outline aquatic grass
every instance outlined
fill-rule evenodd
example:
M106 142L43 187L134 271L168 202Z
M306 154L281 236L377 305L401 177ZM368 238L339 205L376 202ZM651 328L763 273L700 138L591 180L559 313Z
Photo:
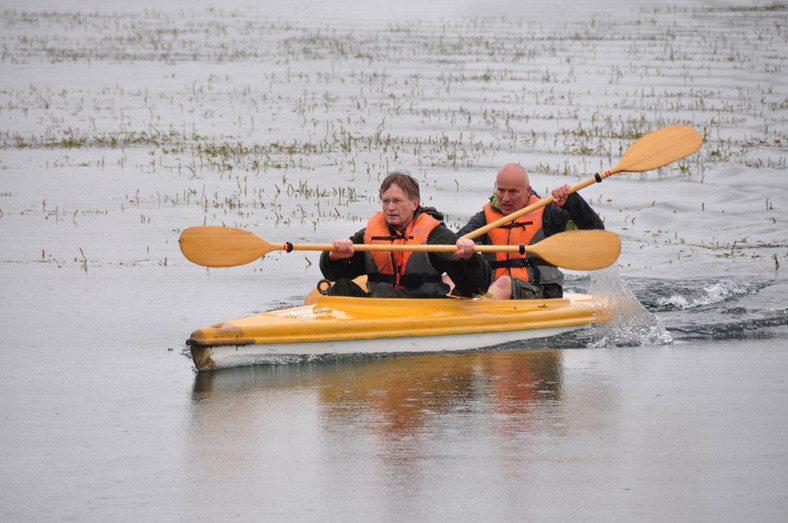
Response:
M481 170L490 170L501 161L523 161L533 173L563 179L611 168L630 144L645 134L666 125L685 124L700 130L706 143L698 153L649 176L672 176L703 183L706 172L724 165L786 169L784 116L788 102L783 83L771 81L785 70L785 4L777 3L750 9L677 6L652 8L614 20L594 18L562 27L547 27L526 19L477 18L351 28L312 21L272 20L257 11L194 10L178 15L154 10L147 13L29 12L3 10L0 62L7 70L46 63L59 73L87 64L117 65L146 79L108 79L87 85L63 73L56 84L6 83L0 94L0 151L47 151L46 169L96 168L135 172L149 181L137 194L118 194L110 212L134 210L141 226L151 227L152 208L185 208L206 223L253 224L310 224L314 230L329 222L360 222L377 203L376 184L388 169L406 167L423 179L426 188L462 194ZM53 201L45 219L77 223L91 211ZM641 222L634 210L623 219L625 227L637 228ZM613 204L599 195L601 207Z
M151 132L144 131L138 132L107 132L82 135L79 130L67 129L57 136L50 132L42 136L31 135L25 136L17 131L0 131L0 140L6 147L11 146L20 149L37 149L41 148L56 149L105 148L145 147L146 146L161 147L172 146L164 153L177 153L185 151L185 145L194 143L200 137L183 135L174 131L168 132L155 131Z

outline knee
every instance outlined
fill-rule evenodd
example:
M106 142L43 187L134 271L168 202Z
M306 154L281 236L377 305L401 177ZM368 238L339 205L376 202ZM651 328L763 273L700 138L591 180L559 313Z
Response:
M491 285L488 290L493 299L510 299L512 295L512 281L510 277L506 275L504 275L495 280Z
M328 292L328 295L333 296L365 297L369 295L364 290L351 280L346 278L340 278L332 285Z
M491 284L490 288L502 289L507 288L511 289L511 278L505 275L498 278Z

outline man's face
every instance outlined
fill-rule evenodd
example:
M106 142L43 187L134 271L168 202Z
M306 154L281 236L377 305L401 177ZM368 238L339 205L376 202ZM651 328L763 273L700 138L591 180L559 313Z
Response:
M388 189L381 194L382 208L387 224L398 229L403 229L407 227L413 219L413 215L419 204L419 198L411 199L397 184L392 184Z
M500 209L504 215L508 215L525 207L530 196L531 188L527 186L522 177L499 175L496 181L496 195Z

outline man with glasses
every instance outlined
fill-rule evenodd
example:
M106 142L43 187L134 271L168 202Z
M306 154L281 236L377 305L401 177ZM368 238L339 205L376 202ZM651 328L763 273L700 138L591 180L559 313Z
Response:
M491 278L491 268L480 254L474 252L475 244L472 240L460 238L443 223L443 216L434 209L421 207L418 181L403 172L392 172L383 181L379 191L383 209L368 220L367 227L348 238L333 241L334 250L323 252L320 261L320 269L326 279L336 281L328 291L329 295L364 297L423 298L445 298L451 288L441 279L444 272L456 285L454 293L465 297L484 293ZM413 245L425 244L456 245L457 250L453 252L373 251L355 251L352 244ZM367 275L367 291L360 287L351 279Z
M553 202L518 218L507 224L491 230L475 239L477 243L489 245L531 245L553 234L574 229L604 229L604 225L596 212L575 192L570 195L568 184L552 190ZM506 253L492 253L486 255L493 272L493 279L487 294L494 299L508 299L559 298L563 296L563 275L557 268L532 254ZM457 234L463 236L499 219L540 201L539 197L531 188L527 171L519 164L506 164L497 174L495 192L490 200Z

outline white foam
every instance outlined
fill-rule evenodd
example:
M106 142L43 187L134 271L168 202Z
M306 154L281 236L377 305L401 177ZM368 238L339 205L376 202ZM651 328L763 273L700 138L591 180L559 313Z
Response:
M613 266L603 270L596 271L591 274L591 293L594 297L595 302L611 315L609 319L598 328L591 345L595 347L616 346L637 346L669 344L673 339L656 316L646 310L624 283L621 279L618 268Z

